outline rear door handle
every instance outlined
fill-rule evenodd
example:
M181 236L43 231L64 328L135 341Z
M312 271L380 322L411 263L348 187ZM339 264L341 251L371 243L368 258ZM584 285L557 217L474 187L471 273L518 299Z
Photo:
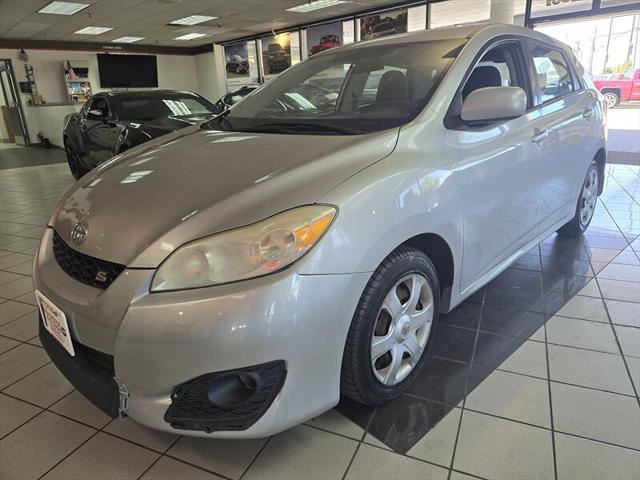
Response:
M543 130L535 129L534 134L532 138L532 142L536 144L540 144L541 143L547 139L549 135L547 129Z

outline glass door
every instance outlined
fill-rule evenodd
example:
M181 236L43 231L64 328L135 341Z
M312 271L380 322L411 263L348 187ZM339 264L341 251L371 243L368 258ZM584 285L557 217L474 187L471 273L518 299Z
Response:
M21 106L16 82L11 61L8 59L0 59L0 88L1 92L0 101L0 120L3 136L11 143L22 145L29 145L28 131Z

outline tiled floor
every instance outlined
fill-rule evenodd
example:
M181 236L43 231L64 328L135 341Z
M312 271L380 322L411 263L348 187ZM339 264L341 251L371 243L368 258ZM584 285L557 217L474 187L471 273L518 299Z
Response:
M129 421L112 421L76 393L52 365L37 341L37 322L30 276L33 255L42 229L59 195L72 183L64 163L0 171L0 479L168 478L289 479L452 479L640 479L640 223L640 168L626 165L608 165L605 192L587 236L570 242L550 237L451 314L441 317L431 355L408 394L379 409L367 409L344 400L337 409L301 426L268 439L244 441L223 441L196 439L151 431Z

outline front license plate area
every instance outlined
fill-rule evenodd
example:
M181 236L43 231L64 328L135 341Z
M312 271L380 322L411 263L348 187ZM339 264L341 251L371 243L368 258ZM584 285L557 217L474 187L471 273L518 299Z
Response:
M75 356L75 353L66 318L65 313L39 291L35 291L36 297L42 318L43 324L48 332L60 343L71 356Z

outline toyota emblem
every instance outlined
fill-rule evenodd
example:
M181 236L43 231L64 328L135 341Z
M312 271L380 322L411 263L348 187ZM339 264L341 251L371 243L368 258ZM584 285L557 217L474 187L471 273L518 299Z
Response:
M88 225L85 221L81 221L75 225L71 231L71 240L74 244L78 245L82 244L85 240L87 236L88 232Z

